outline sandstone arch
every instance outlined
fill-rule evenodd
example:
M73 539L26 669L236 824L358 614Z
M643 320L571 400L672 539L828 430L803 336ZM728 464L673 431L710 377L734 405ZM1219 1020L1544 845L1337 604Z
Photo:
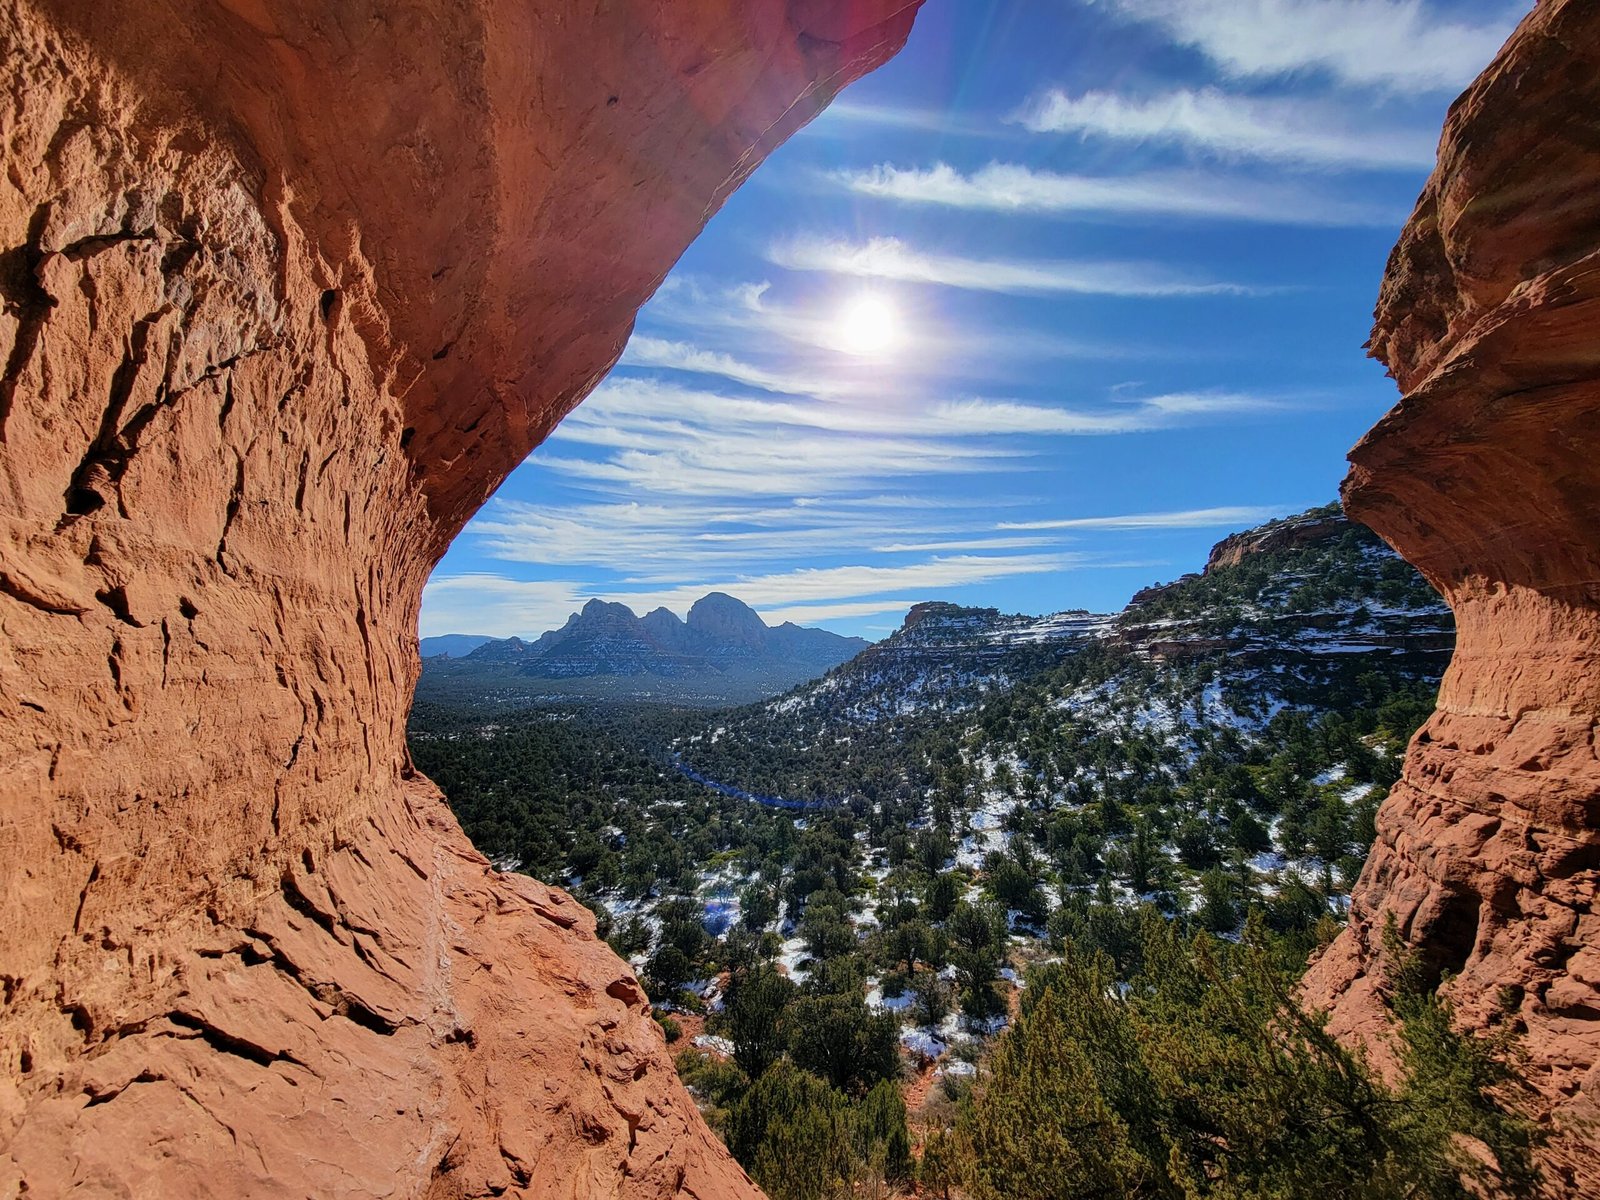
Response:
M754 1196L677 1086L632 980L560 893L490 872L404 758L402 722L416 667L411 630L425 572L476 505L609 367L640 304L707 216L769 149L905 38L916 0L403 1L167 0L117 8L82 0L3 0L0 381L0 856L0 1181L46 1195L633 1195ZM1453 990L1470 1020L1490 1021L1501 983L1517 983L1546 1103L1565 1120L1592 1111L1600 1059L1600 814L1594 744L1600 555L1595 524L1600 222L1595 196L1600 12L1578 0L1544 0L1452 114L1438 169L1392 261L1374 342L1408 397L1355 451L1347 503L1430 575L1456 606L1461 642L1435 717L1413 746L1358 892L1353 925L1314 968L1307 990L1347 1033L1371 1032L1382 1017L1374 931L1384 911L1461 975ZM1577 1134L1556 1148L1572 1188L1597 1187L1595 1144Z
M425 574L475 507L614 362L640 305L712 212L773 147L904 41L917 0L697 0L693 2L181 0L110 6L87 0L8 0L0 5L3 262L0 597L0 904L0 1176L6 1194L200 1196L756 1195L679 1086L636 984L573 902L528 880L497 877L467 844L432 787L407 771L402 728L417 669L414 619Z

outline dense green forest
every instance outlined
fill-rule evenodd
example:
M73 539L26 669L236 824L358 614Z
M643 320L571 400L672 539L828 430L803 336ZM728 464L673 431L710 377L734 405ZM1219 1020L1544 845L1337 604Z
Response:
M1123 616L1036 643L1021 620L948 606L822 679L776 700L718 713L666 706L418 704L410 738L416 764L441 785L473 840L500 865L564 884L597 913L601 934L640 971L687 1080L729 1146L776 1200L887 1193L912 1185L980 1197L1455 1196L1472 1160L1486 1195L1524 1187L1527 1130L1490 1102L1509 1046L1456 1040L1428 981L1397 964L1395 990L1404 1077L1387 1086L1288 998L1308 955L1334 935L1408 738L1432 707L1449 618L1425 584L1368 533L1321 511L1315 536L1149 593ZM1458 1133L1482 1152L1464 1160Z

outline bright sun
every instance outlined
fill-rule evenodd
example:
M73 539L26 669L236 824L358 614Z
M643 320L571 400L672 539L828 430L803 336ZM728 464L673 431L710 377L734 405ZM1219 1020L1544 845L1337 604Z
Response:
M899 311L890 300L879 294L867 292L859 294L848 301L839 312L837 347L847 353L864 357L880 357L893 353L904 341L905 332Z

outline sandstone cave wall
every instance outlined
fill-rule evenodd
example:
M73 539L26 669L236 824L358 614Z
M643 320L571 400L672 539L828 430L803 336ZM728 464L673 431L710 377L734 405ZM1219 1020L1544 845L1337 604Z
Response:
M1411 742L1402 779L1378 814L1378 838L1354 894L1351 923L1307 978L1308 999L1331 1010L1336 1031L1370 1038L1385 1025L1382 928L1387 916L1436 969L1456 976L1447 991L1467 1025L1482 1029L1509 1023L1523 1031L1536 1107L1558 1133L1549 1160L1553 1194L1600 1194L1600 850L1600 770L1595 739L1600 690L1600 7L1577 0L1543 0L1450 113L1435 171L1391 257L1377 311L1371 351L1393 372L1404 398L1352 451L1344 498L1349 513L1381 533L1437 585L1456 611L1457 645L1434 715Z
M766 153L905 39L913 0L797 0L376 2L3 0L0 4L0 249L0 906L0 1191L45 1196L754 1196L754 1188L706 1130L679 1083L632 974L593 934L592 918L563 894L488 870L426 781L408 774L403 725L417 671L415 618L426 573L475 507L610 367L638 309L703 223Z

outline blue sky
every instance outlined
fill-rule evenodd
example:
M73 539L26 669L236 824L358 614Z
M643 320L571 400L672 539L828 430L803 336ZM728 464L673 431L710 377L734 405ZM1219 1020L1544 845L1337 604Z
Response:
M421 633L538 634L594 596L680 612L709 589L731 591L775 623L789 619L877 639L893 629L912 602L937 599L1024 612L1119 609L1136 588L1199 568L1210 545L1229 531L1333 499L1349 446L1394 402L1393 386L1362 351L1385 258L1428 172L1446 107L1491 57L1529 5L1467 0L928 0L904 54L858 84L768 161L714 219L643 312L621 366L512 476L452 547L425 591Z

